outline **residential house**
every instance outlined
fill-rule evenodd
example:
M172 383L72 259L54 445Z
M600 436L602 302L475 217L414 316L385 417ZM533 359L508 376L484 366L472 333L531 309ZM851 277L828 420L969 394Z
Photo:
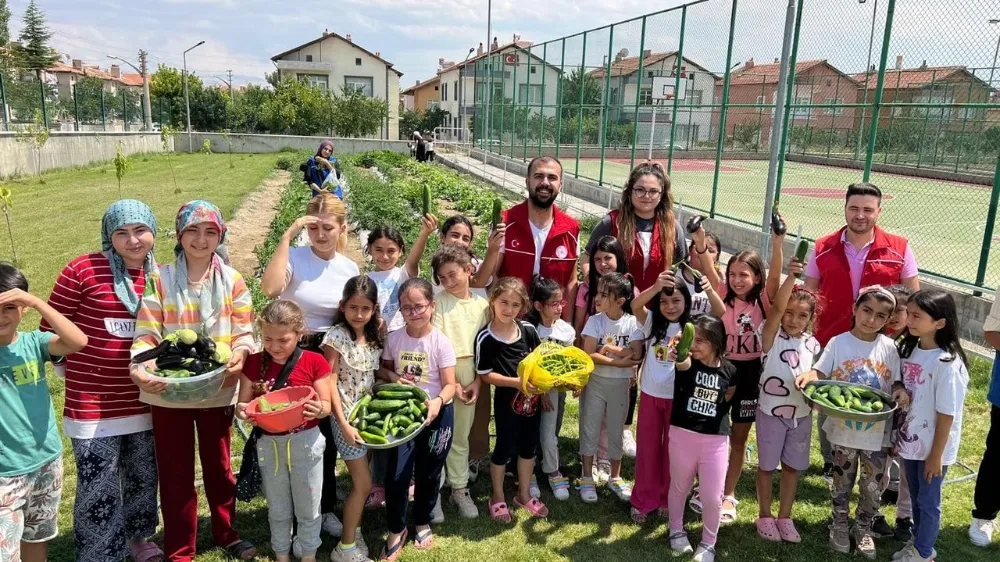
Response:
M404 109L411 110L417 110L423 112L440 106L440 77L436 76L424 81L418 81L415 85L408 88L401 93Z
M925 60L919 68L902 69L903 55L898 55L894 69L885 71L882 104L902 103L950 104L957 103L986 103L992 91L986 81L963 66L928 66ZM879 125L887 130L891 121L899 122L916 121L921 127L930 126L936 131L981 130L981 125L989 117L985 108L891 106L891 112L884 108L880 114ZM877 70L854 75L859 84L859 100L864 99L865 88L869 102L874 99L878 78Z
M141 89L143 83L141 74L122 73L119 65L112 65L108 71L102 70L98 67L85 65L80 59L72 59L70 66L57 62L44 73L43 79L50 83L55 83L58 98L63 101L73 101L73 89L79 79L86 77L95 77L103 80L105 95L110 96L115 96L120 88Z
M610 113L608 122L624 124L637 121L638 137L641 145L646 146L651 142L657 147L665 147L669 141L671 132L672 102L658 109L654 121L652 86L654 77L676 77L677 51L663 52L643 51L642 56L629 57L627 49L622 49L610 63L610 80L608 73L609 68L600 68L589 72L589 76L600 81L602 93L605 87L610 88L609 95L605 94ZM719 77L690 59L683 57L680 65L682 94L677 101L679 106L674 144L691 150L699 142L711 139L713 126L712 120L713 112L712 107L700 108L702 104L710 105Z
M859 84L854 78L845 74L825 60L809 60L796 62L790 121L792 132L791 144L795 144L800 138L817 140L820 135L836 135L835 140L825 139L846 145L850 140L850 132L855 128L859 113L854 107L796 107L809 104L822 105L855 104L860 99ZM761 107L730 107L727 114L726 135L731 138L738 126L753 133L752 144L762 147L768 144L772 127L780 64L776 58L773 64L758 64L751 58L731 75L728 103L733 104L761 105ZM721 101L723 84L720 80L716 86L716 99ZM717 112L713 120L717 128L719 116ZM804 130L801 136L795 133L795 129Z
M371 97L388 101L389 114L382 128L381 138L398 139L399 97L399 79L403 74L394 68L393 64L382 58L379 52L372 52L353 42L349 33L344 36L326 30L320 37L281 53L271 58L277 70L279 78L288 76L307 81L324 89L328 88L338 92L343 88L354 88Z
M448 112L445 123L452 130L445 133L451 138L462 138L465 131L469 131L478 108L484 107L487 89L491 81L488 73L489 57L493 60L491 101L502 99L512 101L520 106L530 106L532 114L555 116L561 71L558 66L547 63L542 57L542 48L532 48L532 41L521 40L517 34L510 43L499 45L496 39L487 53L481 44L476 54L457 64L440 58L438 76L440 83L440 107Z

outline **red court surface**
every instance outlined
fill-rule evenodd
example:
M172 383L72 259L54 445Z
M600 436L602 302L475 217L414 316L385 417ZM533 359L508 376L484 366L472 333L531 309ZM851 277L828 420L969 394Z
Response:
M695 172L714 172L715 168L714 160L675 158L673 162L672 171ZM723 164L720 168L720 172L745 172L749 171L745 168ZM606 161L627 166L631 164L629 158L607 158ZM599 158L581 158L580 161L599 161ZM637 165L645 161L637 156L635 163ZM667 162L665 159L659 161L665 168Z
M847 190L843 189L816 187L788 187L781 189L781 195L791 195L824 199L843 199ZM893 199L893 195L883 192L883 200L889 200Z

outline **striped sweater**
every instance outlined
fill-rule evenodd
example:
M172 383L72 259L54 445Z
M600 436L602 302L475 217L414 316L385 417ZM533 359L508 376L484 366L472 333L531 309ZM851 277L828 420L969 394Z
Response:
M129 377L130 353L135 327L135 319L115 295L111 268L108 258L99 252L77 257L64 268L57 280L49 299L49 304L79 327L89 337L85 349L66 357L65 401L63 426L67 437L82 439L130 434L151 429L149 407L139 401L139 390ZM137 293L142 294L145 284L145 272L140 268L129 270ZM43 331L53 331L44 319L39 327Z
M151 287L145 291L137 318L135 337L131 350L132 357L157 345L165 335L186 328L200 333L202 329L201 313L197 302L182 303L175 289L176 268L172 265L161 265L158 271L153 273L148 281ZM241 274L231 267L220 264L225 290L224 302L216 307L216 321L209 329L207 335L217 342L229 344L234 352L242 348L253 354L254 346L252 323L253 317L251 296ZM163 401L158 395L140 392L140 400L150 405L177 408L210 408L234 405L237 397L238 376L231 376L217 396L197 403L181 404ZM211 275L202 290L210 291Z

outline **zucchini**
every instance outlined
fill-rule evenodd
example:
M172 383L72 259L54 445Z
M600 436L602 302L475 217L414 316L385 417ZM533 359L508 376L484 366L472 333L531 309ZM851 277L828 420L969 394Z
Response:
M391 400L396 399L405 400L413 397L412 393L408 391L379 390L376 395L378 399L389 399Z
M807 254L808 256L809 245L808 241L804 240L799 240L796 250L795 255L796 260L805 265ZM800 277L796 274L796 278Z
M430 187L426 184L424 184L422 192L422 197L423 215L428 215L431 211L431 192Z
M394 411L406 406L407 403L403 400L394 399L392 400L374 399L368 405L369 411L382 412Z
M387 444L388 440L384 437L370 433L366 431L360 431L361 438L368 443L377 444Z
M785 235L787 231L787 224L778 212L777 208L779 208L776 201L772 209L771 220L771 229L774 234L780 236Z
M497 226L502 220L502 206L501 202L498 198L494 198L493 203L492 209L491 226L490 233L496 230Z
M702 223L707 217L699 215L697 216L692 216L689 220L686 226L687 231L692 234L698 231L699 228L701 228Z
M694 340L695 334L695 329L693 323L686 323L683 328L681 337L676 347L676 360L679 362L683 362L687 357Z

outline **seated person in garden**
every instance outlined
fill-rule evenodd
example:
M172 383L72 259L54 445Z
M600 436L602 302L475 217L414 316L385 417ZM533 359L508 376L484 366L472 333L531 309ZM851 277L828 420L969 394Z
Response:
M342 173L339 162L333 155L333 142L325 139L320 145L316 154L300 166L300 171L304 172L304 182L311 188L313 198L321 192L329 192L343 199L343 190L341 186Z

